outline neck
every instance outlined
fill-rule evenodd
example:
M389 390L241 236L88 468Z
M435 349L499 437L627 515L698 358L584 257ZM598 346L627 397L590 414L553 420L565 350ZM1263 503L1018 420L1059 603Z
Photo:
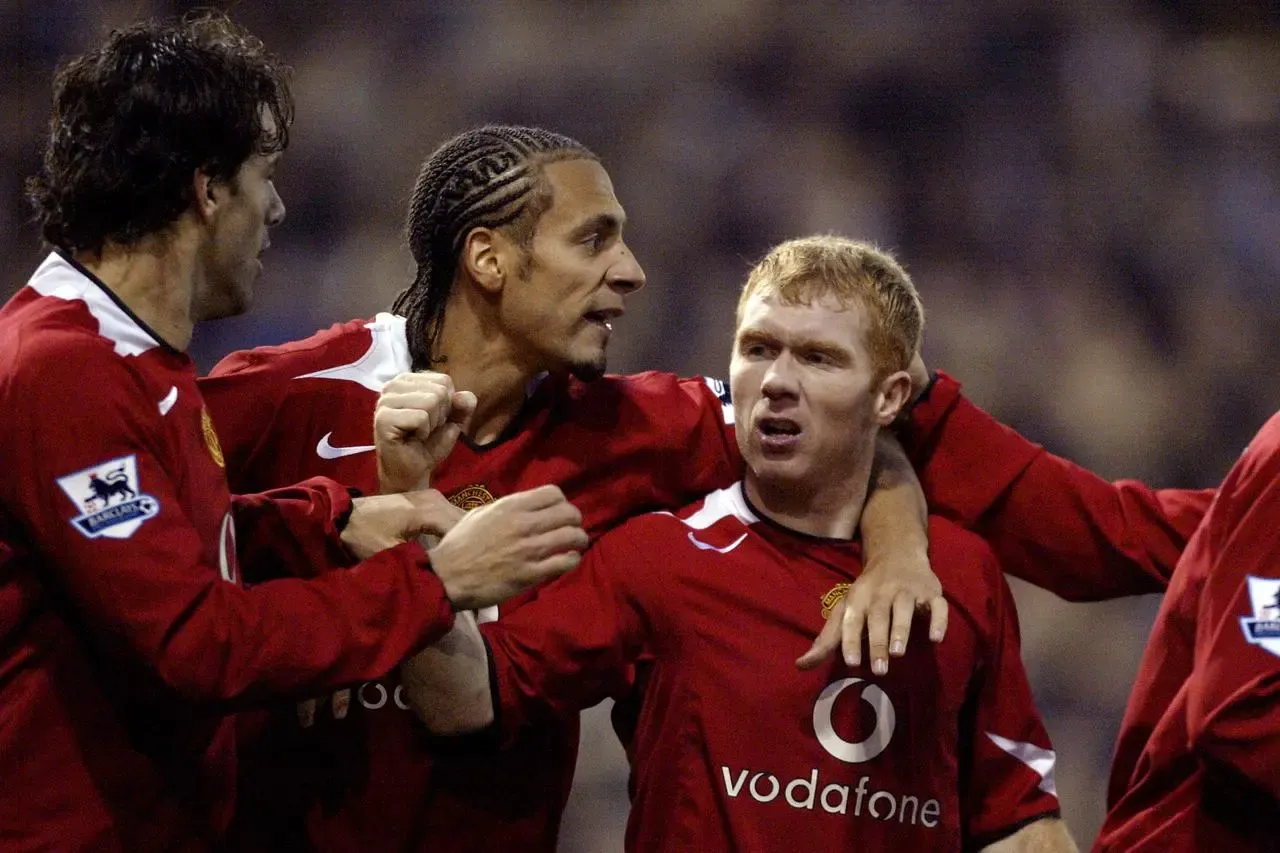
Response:
M847 464L833 465L822 473L824 482L804 482L769 480L757 477L749 467L746 473L744 487L748 498L760 513L780 525L805 534L834 539L852 539L856 535L867 494L871 470L873 445L869 443L865 448L850 449L854 458Z
M496 439L518 414L524 402L527 384L546 368L531 361L527 353L521 351L504 331L490 307L476 296L474 289L455 282L454 292L445 311L445 318L436 349L436 369L449 375L456 389L473 391L477 398L477 408L467 433L481 445Z
M140 320L171 347L184 352L189 346L194 326L192 306L196 275L195 251L184 251L186 241L177 235L149 235L128 247L109 242L97 253L81 252L75 254L75 260L96 277Z

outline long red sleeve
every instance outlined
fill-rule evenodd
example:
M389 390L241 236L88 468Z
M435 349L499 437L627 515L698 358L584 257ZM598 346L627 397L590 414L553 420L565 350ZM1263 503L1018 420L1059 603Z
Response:
M1183 549L1213 500L1214 490L1156 490L1131 480L1110 483L1074 463L1051 454L988 415L961 395L959 383L941 372L929 396L916 407L901 439L916 467L931 509L986 537L1007 572L1072 601L1090 601L1163 590Z
M1191 748L1206 765L1228 768L1280 801L1280 419L1278 415L1266 425L1224 482L1219 499L1209 513L1195 552L1187 553L1197 564L1186 569L1205 576L1197 617L1194 671L1188 682L1188 732Z
M102 361L92 372L10 389L8 410L14 418L40 417L28 432L32 443L24 464L11 471L9 487L22 524L53 579L94 629L124 645L181 695L197 700L240 701L323 690L383 675L410 653L440 636L452 623L452 609L421 548L414 543L385 551L351 570L308 581L281 580L246 589L238 585L237 530L233 517L254 518L247 528L250 561L277 559L272 548L280 546L279 559L310 561L330 551L331 501L308 499L291 506L256 497L240 502L239 513L227 513L213 544L194 524L190 481L180 486L173 479L184 464L151 401L135 402L139 389L120 361ZM67 519L79 509L59 485L69 474L107 460L131 460L133 484L150 499L156 511L125 538L81 535ZM107 429L89 431L79 418L40 418L69 393ZM195 498L203 513L220 502L231 508L224 484ZM309 524L314 530L310 543L294 535ZM292 513L295 530L285 536Z

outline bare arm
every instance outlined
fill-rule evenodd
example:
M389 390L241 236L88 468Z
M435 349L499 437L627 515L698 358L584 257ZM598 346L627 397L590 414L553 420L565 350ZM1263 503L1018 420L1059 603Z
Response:
M1044 818L1023 827L1016 832L982 849L983 853L1078 853L1078 848L1067 829L1066 825L1060 818Z
M887 673L889 657L904 655L916 608L930 609L930 639L937 642L945 635L948 613L941 586L930 566L928 554L928 510L920 484L900 443L889 433L882 430L877 440L871 487L860 521L866 567L845 597L836 606L812 648L796 662L802 670L819 666L839 646L848 665L857 667L861 662L862 633L865 624L872 669L877 674Z
M426 648L401 665L401 678L409 706L432 733L440 735L458 735L479 731L491 725L495 717L491 689L487 651L472 613L466 612L457 615L453 629L433 645Z

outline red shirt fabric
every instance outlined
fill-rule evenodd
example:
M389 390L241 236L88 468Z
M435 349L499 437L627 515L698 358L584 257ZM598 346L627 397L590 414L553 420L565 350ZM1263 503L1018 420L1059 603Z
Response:
M577 718L557 720L527 730L499 755L459 753L431 740L406 704L396 673L354 685L350 714L343 720L322 719L302 730L293 705L243 719L237 842L252 849L443 851L553 851L575 764L578 738ZM523 412L497 441L481 447L464 439L434 474L432 485L468 509L514 492L549 483L558 484L581 512L592 539L635 513L681 505L738 477L739 464L725 388L715 381L647 373L586 383L550 375L531 386ZM339 324L300 342L232 354L201 383L223 441L233 488L252 491L320 474L364 490L377 489L371 417L382 384L411 367L403 318L381 313L376 318ZM527 593L481 617L506 619L537 593Z
M281 495L233 499L228 492L218 437L204 405L189 357L163 343L79 265L54 252L0 312L0 455L9 463L0 487L0 823L0 846L7 850L171 851L216 847L232 813L236 772L234 723L225 711L275 695L302 694L378 675L452 626L452 612L418 545L393 548L358 569L309 585L293 579L250 591L240 585L242 558L274 560L296 575L314 563L347 563L334 520L351 507L348 494L334 483L317 481ZM364 574L361 585L343 575Z
M1157 619L1123 723L1111 779L1109 809L1095 851L1259 851L1276 849L1274 821L1280 810L1280 704L1280 465L1280 419L1277 415L1264 426L1225 479L1215 501L1179 563Z
M915 643L887 676L873 676L834 660L817 671L800 672L794 662L821 628L830 594L858 576L862 562L858 543L800 535L760 518L737 483L675 514L655 513L632 520L596 543L578 570L556 581L512 617L482 627L489 645L499 724L507 732L588 707L626 687L631 664L645 660L645 689L632 748L633 801L625 845L629 851L845 851L854 849L956 851L984 846L1059 810L1053 783L1054 754L1032 701L1019 654L1018 633L1012 598L989 548L978 538L939 518L930 522L931 553L954 615L943 644Z
M941 371L927 397L915 407L900 437L918 472L931 509L981 535L989 542L1005 571L1071 601L1091 601L1164 591L1182 552L1214 498L1215 490L1152 489L1134 480L1110 482L1028 440L982 411L962 394L960 383Z

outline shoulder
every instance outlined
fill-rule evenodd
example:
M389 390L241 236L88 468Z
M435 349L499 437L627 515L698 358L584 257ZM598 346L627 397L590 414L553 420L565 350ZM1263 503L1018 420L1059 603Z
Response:
M586 414L607 414L611 412L620 417L691 423L711 413L731 424L733 420L733 411L727 384L717 379L701 377L682 378L674 374L656 371L648 371L626 375L608 375L592 382L570 380L566 387L566 397L576 409Z
M123 390L143 390L147 386L135 357L119 355L112 342L86 327L57 316L64 311L60 310L30 322L13 327L0 322L0 385L11 402L21 398L33 401L45 400L64 404L116 400Z
M617 542L631 542L650 552L669 556L671 546L687 547L691 544L690 533L696 531L695 549L719 548L729 544L746 532L750 524L758 520L743 498L740 482L712 492L697 500L673 512L664 511L653 512L635 516L601 539L617 534Z

